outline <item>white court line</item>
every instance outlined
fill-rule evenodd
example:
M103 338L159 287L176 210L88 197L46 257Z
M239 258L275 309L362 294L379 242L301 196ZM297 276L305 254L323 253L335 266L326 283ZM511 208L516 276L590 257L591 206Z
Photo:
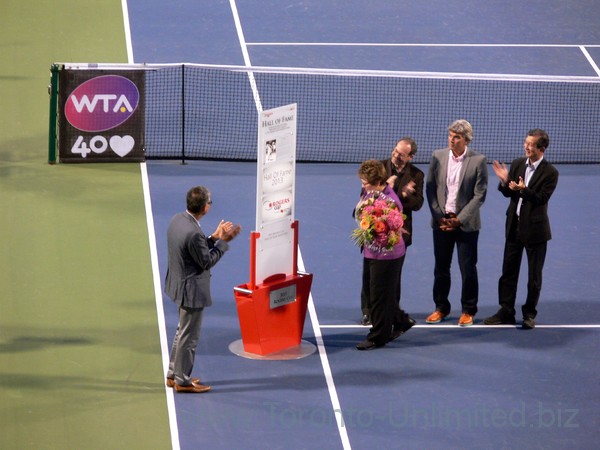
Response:
M327 355L321 334L315 307L311 293L309 297L308 307L320 357L321 363L328 388L329 394L342 444L345 450L351 450L351 448L340 405L328 360ZM236 0L230 0L230 4L236 27L237 32L246 67L252 67L245 40L235 1ZM262 113L262 106L257 86L255 81L253 72L248 72L249 81L252 89L253 95L258 112ZM301 272L305 270L299 246L298 247L298 268Z
M330 399L336 419L338 429L344 450L350 450L351 448L340 404L328 359L326 350L320 329L323 328L319 323L311 292L309 296L308 308L319 353L329 393ZM298 249L298 270L305 271L304 265L299 246Z
M600 69L591 56L584 46L579 47L590 64L598 76L600 77Z
M245 66L252 67L244 35L235 0L230 0L230 4L237 33L244 61ZM260 114L263 110L262 106L253 72L248 72L248 76L257 110Z
M455 329L460 330L476 328L481 329L508 328L519 328L522 326L517 324L513 325L482 325L460 326L453 324L427 324L423 325L415 325L411 328L440 329ZM600 328L600 324L577 324L541 325L536 324L535 328L555 329L568 328L576 328L581 329L592 328ZM362 329L369 328L369 326L365 326L356 324L358 325L320 325L320 329Z
M162 299L162 292L158 260L158 256L151 201L148 176L146 162L140 163L146 215L153 278L154 286L154 292L158 324L164 375L166 379L169 361L169 354L164 309ZM172 446L173 450L179 450L180 446L173 389L168 389L165 384L165 389L167 402Z
M122 11L124 23L124 28L126 43L127 57L129 65L134 63L132 44L130 28L130 22L129 17L127 0L121 0L122 7Z
M247 42L246 45L251 46L318 46L361 47L451 47L479 47L534 48L546 47L549 48L572 48L591 47L600 47L600 44L591 44L587 45L577 44L490 44L473 44L465 43L461 44L439 43L370 43L326 42Z
M148 176L146 162L141 162L140 167L144 199L152 271L153 277L154 293L158 325L164 376L166 378L168 368L169 360L168 340L167 339L164 309L162 299L162 289L161 285L154 223L153 218ZM173 450L180 450L180 446L175 404L173 390L166 387L165 388L169 420L169 425L171 436L171 444ZM121 1L128 62L130 64L134 64L134 58L132 44L127 0Z

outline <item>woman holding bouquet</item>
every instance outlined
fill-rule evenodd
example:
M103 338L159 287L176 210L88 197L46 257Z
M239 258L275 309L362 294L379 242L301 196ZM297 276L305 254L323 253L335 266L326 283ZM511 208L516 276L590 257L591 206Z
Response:
M383 346L395 339L410 328L414 322L400 310L397 300L396 280L399 280L403 259L406 249L402 238L403 226L402 204L395 192L387 183L387 173L383 164L376 160L367 160L361 164L358 173L363 188L361 198L355 209L355 216L359 226L353 233L353 240L364 249L363 272L361 296L369 301L372 327L366 339L355 347L359 350L369 350Z

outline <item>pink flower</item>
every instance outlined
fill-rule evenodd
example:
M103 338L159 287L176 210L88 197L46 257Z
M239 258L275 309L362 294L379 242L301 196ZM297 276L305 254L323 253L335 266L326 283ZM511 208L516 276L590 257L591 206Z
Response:
M356 217L359 227L354 230L352 234L352 238L357 245L365 245L373 250L383 252L391 250L401 241L402 237L404 221L404 216L396 203L389 197L382 193L374 193L370 192L364 197L357 207L356 213Z
M404 220L401 212L395 209L394 210L390 210L387 217L387 222L389 226L392 230L397 230L401 228L404 224Z

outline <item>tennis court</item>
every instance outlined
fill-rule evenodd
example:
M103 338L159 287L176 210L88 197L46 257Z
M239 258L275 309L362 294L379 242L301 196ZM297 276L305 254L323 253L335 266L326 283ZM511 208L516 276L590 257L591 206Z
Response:
M54 61L171 62L317 68L447 71L599 77L600 45L597 17L590 2L506 2L482 7L479 2L422 3L402 9L390 2L328 4L316 1L285 5L275 2L182 2L176 5L128 0L128 21L124 21L121 1L97 0L86 6L63 0L32 15L35 3L10 1L2 6L3 40L13 63L0 68L0 90L10 106L1 112L7 126L0 139L2 227L2 298L0 302L1 448L595 448L599 424L597 358L600 318L597 277L599 220L598 164L559 164L560 181L549 206L554 238L550 243L537 328L532 333L509 327L482 327L479 321L497 309L496 285L501 266L505 201L490 178L480 241L480 310L474 327L426 326L423 319L431 312L432 245L427 207L414 215L414 243L408 253L403 276L403 306L419 323L410 333L383 349L365 354L353 348L368 331L358 324L361 256L347 237L354 225L351 215L359 187L355 164L299 164L297 168L297 212L303 266L314 275L311 309L303 337L319 348L313 355L293 361L255 361L231 354L228 345L240 337L232 287L248 280L248 234L253 228L256 166L251 162L151 160L145 164L46 165L48 66ZM201 183L211 188L214 205L203 226L210 230L222 216L241 223L244 231L212 275L214 304L206 313L196 364L197 373L214 388L208 395L175 395L164 387L163 360L176 326L176 308L161 294L166 264L165 232L171 216L182 209L186 189ZM531 29L532 10L541 26Z

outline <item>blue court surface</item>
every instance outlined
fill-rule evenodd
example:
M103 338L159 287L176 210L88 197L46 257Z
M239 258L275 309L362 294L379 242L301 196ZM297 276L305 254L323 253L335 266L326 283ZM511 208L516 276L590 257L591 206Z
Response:
M501 268L506 200L496 189L496 180L491 170L479 246L480 308L474 327L457 328L458 309L444 325L424 325L424 319L432 310L433 251L428 206L414 214L414 245L409 248L403 272L402 307L419 322L409 333L382 349L360 353L353 347L366 336L367 328L359 325L361 255L348 236L355 225L351 215L360 187L355 164L298 164L296 186L296 217L300 223L300 247L304 269L314 275L311 304L303 338L318 347L316 352L306 358L286 361L260 361L237 357L228 346L241 337L232 287L248 281L249 235L254 226L256 164L247 162L197 161L184 165L171 161L151 161L142 166L147 170L161 281L166 271L166 229L172 215L185 209L184 196L189 187L200 184L210 188L214 205L203 221L204 230L212 231L221 218L241 223L243 231L212 274L213 306L206 312L194 370L214 391L201 395L176 395L171 417L176 419L177 436L173 444L182 448L313 449L399 449L596 448L600 418L597 350L600 343L599 256L600 204L598 165L559 165L560 181L549 206L554 238L549 244L537 329L528 332L512 326L484 327L480 321L497 310L496 287ZM182 62L263 66L582 76L600 76L600 3L587 1L423 2L356 1L332 2L307 1L288 4L277 1L201 2L186 0L174 5L156 1L128 0L133 60L138 63ZM167 338L170 343L177 323L176 308L165 295L163 299ZM453 267L453 306L457 307L459 282L457 267ZM526 274L522 272L519 301L523 299Z
M433 255L427 210L415 214L415 243L409 250L403 278L403 306L420 323L404 337L385 348L364 354L353 349L368 331L358 324L361 256L347 236L354 225L350 214L359 185L353 164L304 164L297 167L297 217L300 222L301 250L306 270L315 275L312 292L315 312L306 323L304 339L319 345L319 352L298 361L258 361L241 358L230 353L228 345L241 337L231 287L248 281L248 238L239 237L212 275L214 305L207 311L196 361L198 374L214 387L210 394L197 396L174 396L182 448L197 448L198 443L211 442L211 448L376 448L589 448L597 434L598 418L597 348L600 342L596 268L597 250L588 240L599 233L600 211L585 207L597 182L599 166L560 166L561 184L553 199L554 237L550 244L537 330L530 333L514 327L485 327L480 322L468 329L456 327L457 312L442 326L424 324L424 317L432 311L431 290ZM253 229L255 169L254 163L194 162L184 166L173 162L151 162L148 167L161 274L165 274L166 228L171 215L183 208L181 200L187 187L201 182L213 191L212 213L203 220L208 231L223 217L239 222L246 231ZM480 318L496 312L496 285L501 262L504 197L491 189L483 211L484 230L480 239ZM167 298L163 300L169 340L177 323L176 309ZM578 219L561 221L560 216Z

